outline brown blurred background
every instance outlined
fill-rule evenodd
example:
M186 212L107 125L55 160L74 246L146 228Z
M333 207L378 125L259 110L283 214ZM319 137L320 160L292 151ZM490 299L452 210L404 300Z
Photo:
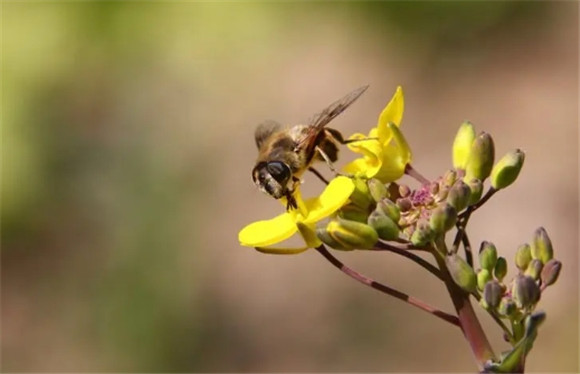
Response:
M414 166L432 179L450 167L451 142L460 123L466 119L494 136L498 156L516 147L526 150L526 165L516 184L493 199L471 219L470 237L475 246L484 239L492 240L512 265L515 248L542 225L548 230L563 268L559 282L545 293L539 307L549 313L528 361L528 371L578 372L578 2L418 2L320 3L4 2L2 6L2 306L2 371L196 372L475 371L474 362L459 329L357 283L335 270L314 251L294 256L268 256L238 245L237 232L244 224L280 213L281 205L257 191L249 178L256 152L252 134L256 123L269 118L297 124L361 84L372 85L356 104L332 123L346 134L369 129L399 83L407 96L403 129L414 151ZM349 252L336 254L352 267L449 311L453 310L443 286L411 263L388 253ZM506 349L499 329L481 313L497 352ZM308 175L306 187L319 192L321 184Z

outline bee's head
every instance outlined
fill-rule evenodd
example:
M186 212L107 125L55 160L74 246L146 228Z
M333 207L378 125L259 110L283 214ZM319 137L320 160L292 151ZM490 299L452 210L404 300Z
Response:
M286 194L288 187L287 187L292 175L291 171L288 165L280 161L270 161L268 162L259 162L252 171L252 177L255 184L264 192L277 199L279 199Z

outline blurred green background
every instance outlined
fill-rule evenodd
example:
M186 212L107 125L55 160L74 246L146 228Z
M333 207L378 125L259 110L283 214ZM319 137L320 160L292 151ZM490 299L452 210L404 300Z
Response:
M578 2L371 2L367 3L163 2L2 2L2 306L2 371L162 372L473 371L475 367L461 332L430 316L360 285L335 270L314 251L291 257L264 255L238 245L236 232L247 223L279 213L282 207L255 189L249 177L256 153L253 138L254 125L268 118L297 124L361 84L372 85L359 101L332 123L345 134L368 131L399 83L405 89L406 109L402 127L414 151L415 167L433 179L450 167L450 147L457 127L465 118L494 135L498 156L518 146L527 152L526 166L516 185L498 195L471 219L471 243L491 239L511 261L517 245L530 239L535 227L545 226L564 265L560 281L545 294L539 307L549 313L528 362L528 371L578 372ZM338 257L359 270L447 310L453 310L442 285L407 261L387 253L337 253ZM505 348L499 329L482 313L482 319L498 352ZM318 192L322 186L309 176L304 187Z

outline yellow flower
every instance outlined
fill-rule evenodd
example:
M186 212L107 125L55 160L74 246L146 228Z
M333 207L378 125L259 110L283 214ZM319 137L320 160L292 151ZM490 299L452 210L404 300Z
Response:
M339 176L331 181L319 197L303 200L298 187L294 195L299 209L293 209L269 220L259 221L249 224L239 232L239 240L241 245L255 248L262 252L277 254L292 254L302 252L309 248L319 247L322 243L315 235L315 226L317 222L329 216L345 205L354 189L354 183L350 178ZM273 248L269 246L282 242L294 235L298 230L307 246L299 248ZM285 198L281 201L286 206Z
M404 174L406 166L411 160L411 151L404 137L399 129L404 109L404 97L400 85L391 100L379 116L377 127L371 129L368 136L357 132L348 139L358 139L362 141L350 143L348 147L354 152L362 154L362 158L357 159L346 165L344 169L347 173L368 178L376 178L385 183L395 181ZM364 140L369 138L374 138L377 140Z

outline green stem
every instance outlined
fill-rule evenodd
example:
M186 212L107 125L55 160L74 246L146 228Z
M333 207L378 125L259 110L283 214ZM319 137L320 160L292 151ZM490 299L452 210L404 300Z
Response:
M452 279L445 264L445 261L441 253L446 253L446 248L442 248L434 250L434 255L444 278L445 284L454 306L457 312L461 328L464 335L469 344L480 371L484 370L484 364L489 360L493 360L495 355L489 342L477 317L469 298L469 294L462 290Z

